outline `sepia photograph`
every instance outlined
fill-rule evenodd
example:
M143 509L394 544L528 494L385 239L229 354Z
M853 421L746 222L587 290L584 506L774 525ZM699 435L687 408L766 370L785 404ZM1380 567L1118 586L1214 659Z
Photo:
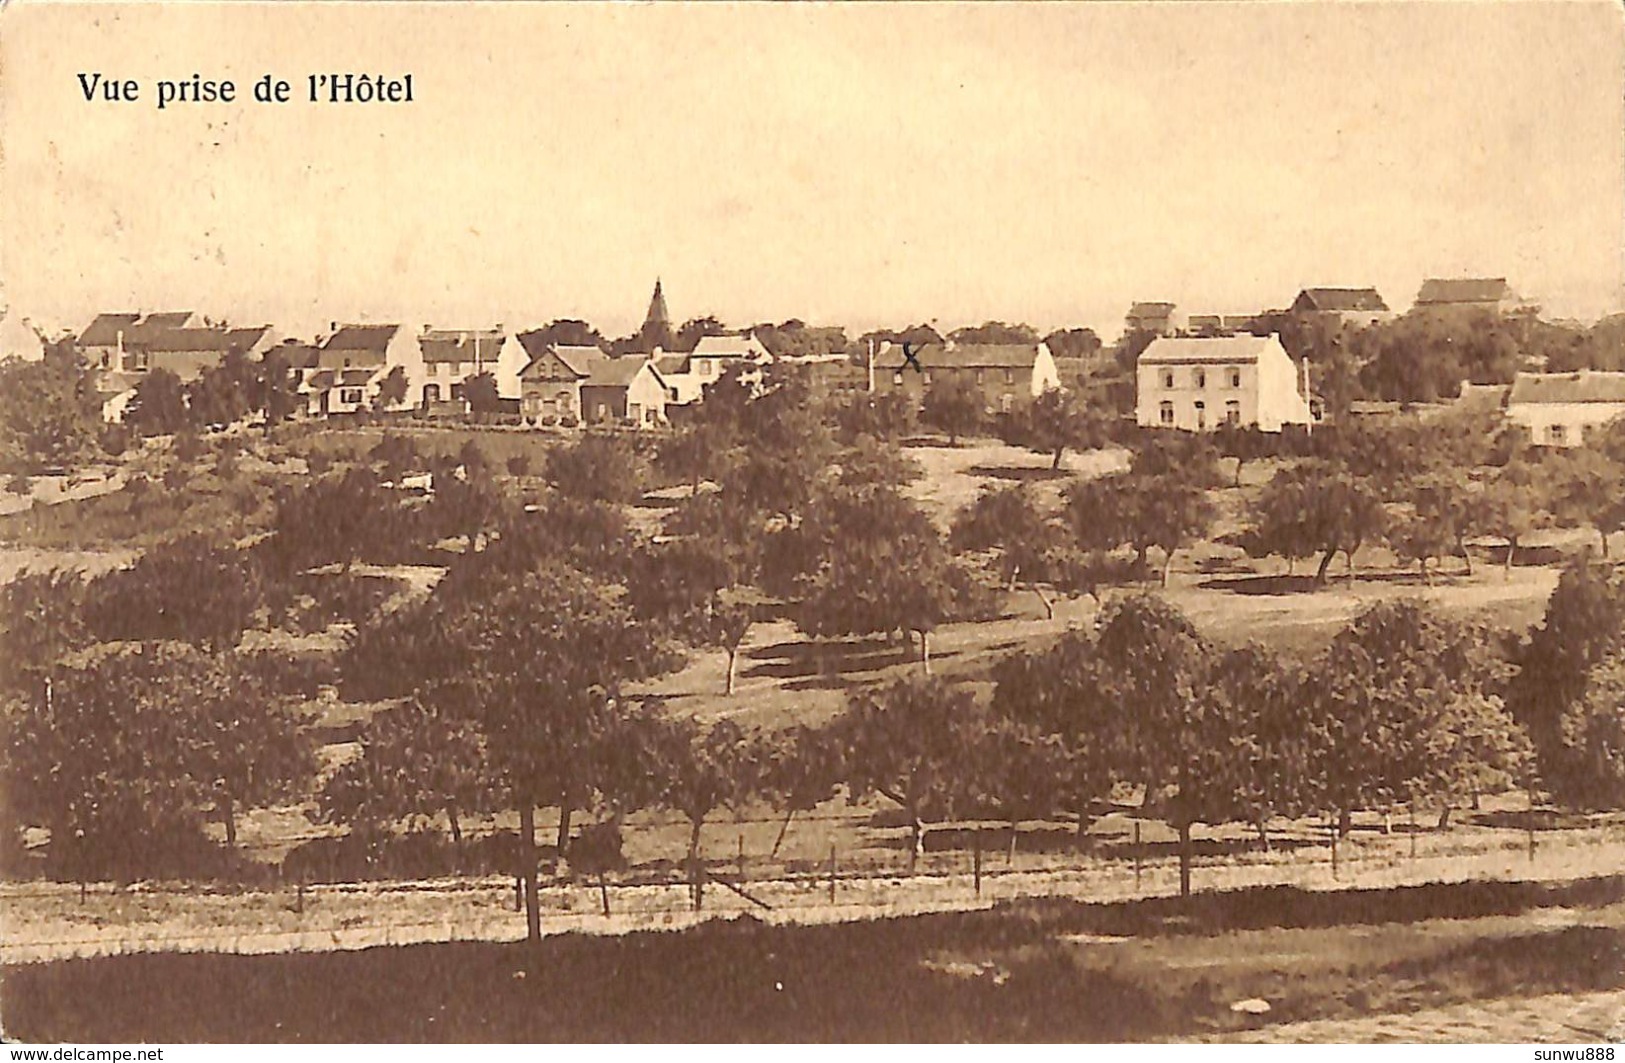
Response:
M166 1060L201 1045L630 1044L1522 1045L1506 1058L1608 1061L1625 1037L1625 9L1617 0L941 3L228 3L0 2L0 1034L7 1060Z

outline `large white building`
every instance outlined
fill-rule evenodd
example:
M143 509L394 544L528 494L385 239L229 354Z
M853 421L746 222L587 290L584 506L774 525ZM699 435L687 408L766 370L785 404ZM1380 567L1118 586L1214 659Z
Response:
M1518 373L1506 399L1506 418L1528 430L1532 444L1541 446L1570 447L1583 445L1587 433L1625 415L1625 372L1583 370L1569 373Z
M1298 368L1275 336L1240 335L1208 338L1164 337L1154 340L1137 360L1136 420L1142 426L1172 428L1194 431L1210 430L1227 423L1278 433L1285 424L1311 424L1311 406L1301 384Z

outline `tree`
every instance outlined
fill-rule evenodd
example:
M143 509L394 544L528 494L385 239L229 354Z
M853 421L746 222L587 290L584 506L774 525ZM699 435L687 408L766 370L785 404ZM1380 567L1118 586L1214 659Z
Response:
M563 495L572 499L624 503L634 502L643 495L645 475L643 465L629 443L618 437L587 433L572 443L548 451L544 474L549 483Z
M1084 327L1055 329L1042 339L1057 360L1074 360L1088 358L1100 351L1102 342L1092 329Z
M727 548L712 537L669 540L641 551L634 566L634 574L627 580L629 601L635 612L656 630L671 635L692 646L721 648L728 656L724 695L733 695L739 649L753 621L755 612L735 589L739 576L730 563Z
M551 346L575 346L604 348L608 345L604 336L587 322L577 319L556 319L543 328L523 334L521 338L527 341L527 348L539 348Z
M989 321L979 326L966 326L953 330L948 337L952 343L962 345L1036 344L1039 340L1037 331L1027 324L1008 324L998 321Z
M1022 485L986 488L980 496L956 516L950 535L950 543L956 551L990 551L996 555L1001 582L1013 587L1023 578L1042 602L1049 618L1053 619L1053 602L1043 591L1041 584L1048 582L1067 582L1062 578L1063 560L1069 556L1065 532L1058 522L1040 509L1030 489Z
M1242 425L1223 422L1218 426L1213 437L1219 453L1236 461L1232 487L1240 488L1243 467L1249 462L1274 456L1279 445L1278 440L1263 432L1255 425Z
M417 698L410 698L377 713L367 723L361 737L361 754L335 771L321 791L318 803L324 819L349 824L353 830L370 833L402 820L430 820L444 813L454 844L462 845L461 816L491 810L493 803L487 785L489 773L483 736L468 721L452 718Z
M323 477L303 488L282 495L272 522L273 535L267 546L267 555L284 575L322 564L341 562L346 575L372 544L388 542L398 530L399 502L381 487L375 471L357 466L340 475Z
M1083 451L1102 447L1109 441L1110 419L1095 408L1085 404L1075 392L1052 388L1016 407L1001 425L1001 437L1005 442L1052 454L1052 470L1058 469L1066 449Z
M1580 803L1590 801L1599 788L1587 775L1605 763L1582 754L1593 738L1607 734L1605 729L1583 738L1587 724L1576 726L1595 709L1602 710L1607 691L1612 689L1612 670L1593 691L1592 684L1604 662L1625 652L1625 588L1617 576L1583 556L1564 570L1550 598L1543 622L1533 630L1516 654L1517 671L1509 686L1508 699L1517 720L1527 729L1539 757L1540 774L1555 797ZM1580 709L1580 705L1595 692L1596 701Z
M469 378L463 384L463 397L472 413L478 415L497 414L501 409L501 401L496 378L491 372L486 371Z
M690 495L697 495L702 481L721 479L729 462L736 459L733 449L737 444L728 424L702 421L688 426L660 440L655 463L664 476L690 487Z
M484 737L490 774L486 783L520 811L520 872L524 879L528 935L532 945L540 940L533 811L541 803L560 807L559 851L567 851L571 810L585 805L610 775L607 767L619 724L629 713L622 685L659 672L672 665L612 589L563 567L548 567L512 578L496 572L436 588L416 642L436 667L420 695L449 719L469 721Z
M972 380L956 375L939 374L939 378L927 387L922 402L920 413L921 421L947 434L950 446L956 446L959 437L976 431L983 423L985 416L985 399Z
M227 841L235 842L235 807L287 793L311 778L309 747L294 718L229 661L182 647L151 645L142 648L104 651L54 667L35 689L7 706L6 790L20 821L50 828L55 862L74 866L80 877L106 872L174 874L170 863L196 841L202 807L212 804L226 826Z
M1110 551L1126 543L1134 548L1138 564L1143 570L1151 547L1163 551L1162 584L1167 584L1174 553L1206 533L1214 518L1214 507L1203 486L1184 477L1143 474L1136 470L1126 473L1073 482L1064 491L1068 516L1079 547L1086 551Z
M298 393L298 375L291 365L287 353L279 348L271 348L257 365L258 370L251 385L249 400L252 408L264 411L266 432L281 423L299 409L303 400Z
M1568 802L1587 809L1617 809L1625 805L1625 688L1625 654L1615 653L1599 661L1587 674L1584 695L1562 712L1559 746L1547 754L1547 759L1561 762L1560 773L1549 774L1550 788Z
M124 420L143 436L174 434L194 423L186 404L185 389L177 375L166 369L154 369L142 377L124 414Z
M1315 576L1316 583L1323 583L1332 559L1339 551L1347 554L1352 571L1353 557L1361 545L1379 538L1388 525L1388 516L1377 493L1366 482L1323 462L1311 461L1297 468L1278 472L1251 507L1252 526L1244 536L1244 546L1252 556L1275 554L1291 560L1321 554Z
M236 548L215 548L202 535L193 534L153 548L128 567L110 571L92 579L85 593L84 618L89 632L100 641L178 640L214 651L232 648L266 603L265 581L250 555Z
M899 440L915 432L918 418L917 410L908 395L900 391L876 393L860 391L853 393L834 409L834 421L844 441L850 442L866 435L881 440Z
M1550 485L1553 515L1558 522L1568 526L1589 525L1598 531L1602 557L1609 557L1609 536L1625 527L1625 497L1618 488L1625 480L1625 464L1598 450L1583 447L1557 455L1548 463L1545 478Z
M195 424L224 426L242 419L254 408L253 397L258 370L241 351L234 350L227 353L218 365L205 367L195 381L185 387L186 402Z
M1528 739L1505 708L1499 693L1507 671L1488 632L1481 627L1441 616L1415 601L1389 601L1369 608L1340 633L1311 669L1306 692L1313 701L1318 765L1314 773L1323 789L1326 807L1339 812L1343 832L1351 810L1438 797L1448 810L1450 799L1528 780Z
M94 451L100 416L92 379L73 356L30 361L12 358L0 361L0 467L25 473L52 467L73 467Z
M784 810L784 817L771 854L776 856L794 815L799 812L809 812L830 798L845 776L843 751L828 729L817 729L798 724L779 732L753 731L754 750L752 758L757 767L757 783L762 795L770 799L772 806Z
M54 569L41 572L25 570L0 587L0 691L18 692L38 689L37 683L45 670L56 663L63 655L84 645L89 640L84 623L85 580L81 572Z
M1020 820L1047 818L1062 806L1082 807L1069 785L1073 781L1072 750L1059 734L1046 733L1037 727L1006 716L995 716L974 750L972 763L967 766L972 773L979 800L997 809L1010 828L1010 856L1013 860Z
M705 820L720 807L738 808L757 791L757 768L752 737L734 721L723 719L706 729L690 716L664 720L659 741L659 776L664 780L660 803L681 813L690 825L687 856L694 907L699 909L703 886L701 834Z
M398 409L405 405L409 392L409 382L403 366L397 365L392 367L379 383L378 390L373 400L373 408L378 411L386 411ZM494 377L492 381L494 387Z
M889 487L864 491L838 492L806 521L807 552L798 567L806 573L799 582L801 600L795 612L797 627L814 637L910 633L919 633L923 669L930 672L929 633L954 614L957 588L955 569L939 533L919 505Z
M985 731L985 714L969 689L928 678L899 681L883 688L858 690L850 698L847 713L829 726L829 736L840 752L850 796L855 800L873 792L897 804L910 819L909 870L912 874L923 851L929 822L957 815L975 795L966 776L976 744Z
M1477 515L1482 522L1481 530L1506 540L1505 571L1509 577L1516 551L1523 537L1548 523L1552 517L1548 508L1549 487L1537 470L1527 462L1515 460L1496 470L1490 479L1485 482Z

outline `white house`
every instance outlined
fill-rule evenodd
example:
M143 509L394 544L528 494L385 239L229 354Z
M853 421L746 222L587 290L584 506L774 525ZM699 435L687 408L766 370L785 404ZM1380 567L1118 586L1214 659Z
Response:
M1224 423L1254 427L1277 433L1285 424L1311 424L1311 406L1300 384L1298 369L1275 336L1238 335L1212 338L1164 337L1154 340L1137 359L1136 420L1142 426L1174 428L1197 431L1213 429Z
M702 399L705 387L717 381L734 365L748 365L758 368L773 361L772 355L753 334L744 336L709 336L701 338L693 351L687 354L670 354L656 350L653 357L660 376L670 388L669 403L685 405Z
M1568 447L1583 445L1588 432L1608 423L1625 414L1625 372L1581 371L1561 374L1521 373L1516 375L1506 401L1506 418L1528 430L1532 444L1543 446Z
M521 396L520 374L530 360L518 338L505 332L500 324L491 329L459 330L437 330L426 327L417 339L423 366L423 401L428 403L462 398L463 386L474 377L487 372L495 378L499 397L517 401Z
M407 379L407 393L397 409L418 406L423 400L425 380L422 352L414 336L402 324L339 324L334 322L331 335L319 343L319 352L311 371L330 371L336 374L329 386L346 379L351 381L343 386L351 391L358 386L362 389L361 402L355 405L344 401L330 402L324 412L340 412L370 403L385 378L399 366ZM344 375L343 370L370 369L365 382L355 383L361 374ZM312 384L318 383L313 375Z

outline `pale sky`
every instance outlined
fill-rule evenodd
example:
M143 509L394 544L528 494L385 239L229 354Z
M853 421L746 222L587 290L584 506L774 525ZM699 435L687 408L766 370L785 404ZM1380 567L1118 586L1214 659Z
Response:
M1189 312L1240 312L1287 305L1301 286L1377 286L1393 308L1408 307L1423 276L1503 275L1555 314L1594 317L1625 304L1625 33L1618 3L854 5L50 5L14 0L0 16L1 281L13 314L77 330L100 310L186 309L308 336L335 319L523 327L583 316L613 336L636 327L658 274L676 320L711 313L733 325L794 317L853 329L937 319L945 328L994 318L1043 326L1089 324L1112 339L1131 300L1170 299ZM344 70L414 74L414 104L341 107L302 102L306 73ZM156 80L193 75L236 80L239 102L155 107ZM139 103L85 102L77 73L142 81ZM268 72L294 82L295 102L278 106L248 101L253 81Z

